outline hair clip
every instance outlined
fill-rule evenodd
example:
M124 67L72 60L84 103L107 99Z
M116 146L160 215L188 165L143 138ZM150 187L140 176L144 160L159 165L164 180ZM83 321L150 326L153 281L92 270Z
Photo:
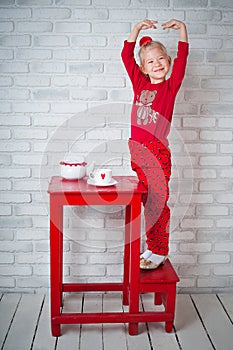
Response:
M145 37L142 37L139 43L140 48L141 46L145 46L151 42L152 42L152 38L148 36L143 36Z

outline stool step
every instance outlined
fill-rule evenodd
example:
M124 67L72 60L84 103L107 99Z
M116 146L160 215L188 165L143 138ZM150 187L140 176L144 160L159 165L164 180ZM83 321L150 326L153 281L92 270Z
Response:
M169 259L167 259L164 265L159 267L158 269L152 270L141 270L140 275L140 284L159 284L174 283L179 282L179 278L171 263Z

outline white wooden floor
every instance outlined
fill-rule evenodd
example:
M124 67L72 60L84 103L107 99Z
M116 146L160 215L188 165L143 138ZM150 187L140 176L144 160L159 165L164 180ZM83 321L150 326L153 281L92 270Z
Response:
M211 349L222 350L233 350L233 294L227 294L197 294L193 295L181 294L177 296L176 314L174 328L172 333L165 333L163 323L140 324L140 334L136 336L128 336L128 325L120 324L88 325L62 325L63 336L56 338L52 337L50 333L49 308L49 300L45 295L29 294L2 294L0 298L0 350L143 350L207 350ZM82 310L87 311L122 311L121 295L117 293L113 294L74 294L65 296L64 311L68 312ZM142 303L141 307L145 310L154 310L153 296L149 294L144 294L141 299Z

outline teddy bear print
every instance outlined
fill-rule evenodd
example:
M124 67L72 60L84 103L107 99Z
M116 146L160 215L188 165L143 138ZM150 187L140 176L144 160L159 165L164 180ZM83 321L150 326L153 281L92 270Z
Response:
M137 124L140 125L142 124L145 125L152 122L152 120L155 124L157 116L157 112L153 111L151 107L156 95L157 91L143 90L140 95L139 99L136 103L139 107L137 111Z

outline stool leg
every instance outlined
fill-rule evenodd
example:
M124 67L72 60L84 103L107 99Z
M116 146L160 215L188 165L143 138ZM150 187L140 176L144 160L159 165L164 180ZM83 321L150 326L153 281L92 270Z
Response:
M124 251L124 268L123 287L123 305L129 305L129 296L128 298L129 290L129 271L130 251L130 222L131 210L130 205L127 205L125 211L125 232Z
M166 332L171 332L173 327L174 318L175 312L176 292L176 285L177 284L173 283L169 286L168 291L166 298L165 307L165 311L172 314L172 316L170 320L165 322L165 328Z
M162 298L160 293L154 293L154 304L157 305L161 305L162 303Z

